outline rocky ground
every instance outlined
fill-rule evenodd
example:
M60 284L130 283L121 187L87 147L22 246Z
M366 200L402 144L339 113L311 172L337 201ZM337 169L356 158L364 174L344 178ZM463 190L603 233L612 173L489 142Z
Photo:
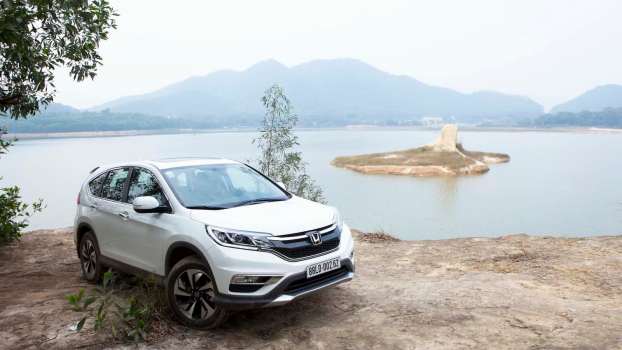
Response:
M622 236L572 239L516 235L493 239L476 238L435 241L394 241L382 235L365 236L357 234L357 275L356 280L280 308L256 310L235 314L219 329L207 331L184 329L166 318L159 323L158 334L139 347L167 348L256 349L392 349L622 349ZM77 333L70 328L80 317L69 308L63 296L88 285L79 278L79 266L69 230L45 230L29 233L17 244L0 249L0 349L134 347L114 341L111 335L87 330Z

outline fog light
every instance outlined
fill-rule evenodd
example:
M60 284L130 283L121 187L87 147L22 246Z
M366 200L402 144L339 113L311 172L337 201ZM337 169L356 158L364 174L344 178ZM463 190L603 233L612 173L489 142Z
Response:
M266 284L270 281L275 278L276 278L277 281L280 277L276 276L267 276L247 275L234 275L231 279L231 284L259 284L261 285Z

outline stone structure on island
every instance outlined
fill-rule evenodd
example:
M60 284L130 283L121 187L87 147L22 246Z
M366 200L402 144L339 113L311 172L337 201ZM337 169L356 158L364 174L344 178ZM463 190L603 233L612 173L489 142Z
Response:
M435 143L430 146L435 150L438 151L454 152L457 151L458 139L457 132L457 126L454 124L447 124L441 129L441 133L439 137Z
M448 124L443 127L440 135L435 143L416 148L399 151L350 156L337 157L330 164L363 173L374 174L406 175L415 176L450 176L482 174L490 170L488 165L507 162L511 159L507 154L469 151L465 150L458 141L458 127L454 124Z

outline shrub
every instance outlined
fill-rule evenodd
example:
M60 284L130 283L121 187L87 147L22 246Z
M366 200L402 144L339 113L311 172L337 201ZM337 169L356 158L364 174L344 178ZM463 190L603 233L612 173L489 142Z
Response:
M33 213L43 210L43 201L39 200L31 204L27 204L21 201L19 187L13 186L14 187L0 188L0 246L11 242L21 238L22 230L28 226L28 219ZM5 140L1 137L7 133L5 129L0 127L0 155L5 154L13 142L10 140ZM0 181L3 179L0 176Z
M21 238L23 229L28 226L28 220L34 213L39 212L43 209L42 199L30 204L22 202L19 189L16 185L12 187L0 188L0 245L6 244Z
M147 340L153 327L153 323L162 317L165 307L165 297L162 288L158 287L155 280L132 277L130 281L129 290L124 291L128 285L125 281L120 281L117 274L109 270L104 274L102 284L94 289L94 293L87 296L83 288L75 294L66 295L66 298L72 310L83 314L74 327L76 331L81 331L85 325L86 321L92 319L92 330L97 331L109 331L117 340L138 342Z

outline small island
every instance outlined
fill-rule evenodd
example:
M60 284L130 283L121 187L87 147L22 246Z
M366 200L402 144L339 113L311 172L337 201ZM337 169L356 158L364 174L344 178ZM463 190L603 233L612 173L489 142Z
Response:
M510 158L508 154L470 151L465 150L457 140L457 126L453 124L443 126L441 134L435 143L411 149L389 152L337 157L330 164L363 173L372 174L406 175L415 176L448 176L471 175L486 173L490 169L488 165L493 164L509 162Z

